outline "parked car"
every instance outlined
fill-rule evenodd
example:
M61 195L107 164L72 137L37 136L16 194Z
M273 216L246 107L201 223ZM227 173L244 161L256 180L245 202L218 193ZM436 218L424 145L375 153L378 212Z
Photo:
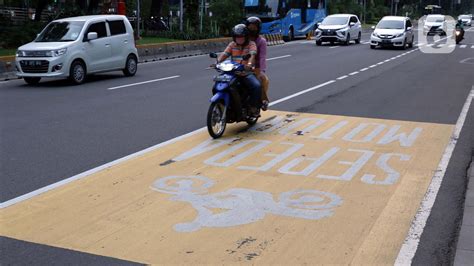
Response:
M374 30L371 36L370 48L374 49L378 46L387 47L398 47L404 49L408 46L409 48L413 47L414 40L414 36L412 27L412 23L408 17L396 16L386 16L381 19L375 27L373 27Z
M460 15L458 18L458 19L463 25L468 26L472 26L472 17L473 19L472 15Z
M318 24L318 27L315 32L316 45L320 45L324 42L329 42L333 44L336 42L344 43L345 45L349 45L350 41L354 40L356 43L360 43L361 37L361 23L356 15L348 14L334 14L326 17L322 22Z
M37 84L42 78L67 77L75 84L80 84L84 82L87 74L118 70L122 70L126 76L133 76L137 72L138 54L135 44L133 30L127 17L119 15L98 15L92 16L72 17L53 21L47 25L34 41L18 48L16 55L16 61L17 75L25 80L29 84Z
M442 35L446 35L447 29L447 24L446 17L443 15L437 15L433 14L435 15L428 15L424 23L423 32L424 35L437 35L435 34Z

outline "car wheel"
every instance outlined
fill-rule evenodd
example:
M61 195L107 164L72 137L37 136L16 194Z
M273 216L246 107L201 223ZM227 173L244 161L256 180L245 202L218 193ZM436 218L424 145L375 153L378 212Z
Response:
M372 49L375 49L376 47L376 45L370 45L371 50Z
M407 39L405 38L403 43L401 49L404 50L407 48Z
M136 74L137 70L137 60L135 55L129 55L127 58L125 65L125 67L123 70L124 75L127 76L133 76Z
M323 45L322 44L322 41L316 41L316 45L319 46Z
M411 42L409 44L409 48L413 48L414 42L414 37L412 37Z
M69 79L74 85L78 85L83 83L85 81L86 75L86 69L85 65L81 61L77 60L71 64L70 70Z
M358 38L355 40L356 44L360 44L361 40L361 32L358 33Z
M346 40L344 44L347 45L351 44L350 43L351 38L350 40L350 34L347 34L347 36Z
M25 77L23 78L26 83L30 85L34 85L38 84L41 79L40 77Z

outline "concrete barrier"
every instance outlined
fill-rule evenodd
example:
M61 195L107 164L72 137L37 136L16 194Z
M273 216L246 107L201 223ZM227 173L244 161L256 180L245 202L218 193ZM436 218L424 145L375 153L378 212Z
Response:
M212 39L188 41L164 43L157 44L141 45L137 46L139 58L139 62L146 62L170 59L175 58L208 54L215 51L216 53L224 51L228 44L233 39L229 38L215 38L217 39ZM6 57L0 57L0 80L11 79L17 77L14 75L15 67L14 62L15 58L14 56L10 56ZM267 45L270 46L284 44L284 42L281 34L265 34L264 36L267 40Z

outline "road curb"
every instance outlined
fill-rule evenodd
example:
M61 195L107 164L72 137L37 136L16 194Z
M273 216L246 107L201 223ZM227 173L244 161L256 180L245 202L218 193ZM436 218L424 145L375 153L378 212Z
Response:
M471 265L474 260L474 156L473 154L471 161L467 174L468 184L466 192L464 207L463 219L461 227L457 244L455 257L454 261L454 265L457 266Z

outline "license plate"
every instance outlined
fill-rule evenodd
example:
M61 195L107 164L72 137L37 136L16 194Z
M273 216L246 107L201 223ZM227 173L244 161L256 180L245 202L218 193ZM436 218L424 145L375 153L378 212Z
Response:
M42 62L38 60L28 60L27 62L26 60L26 65L29 66L41 66L42 64Z
M389 44L392 42L389 40L382 40L382 43L385 44Z

